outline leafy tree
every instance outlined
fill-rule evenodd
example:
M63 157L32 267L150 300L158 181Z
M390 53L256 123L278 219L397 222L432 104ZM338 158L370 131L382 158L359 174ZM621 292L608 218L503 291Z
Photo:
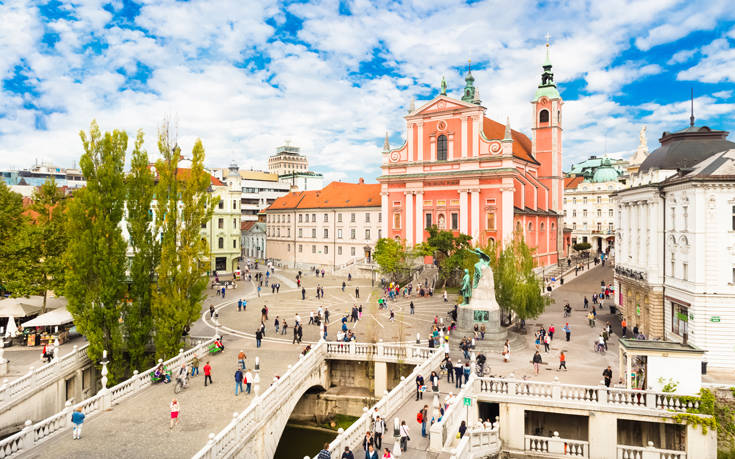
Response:
M543 290L542 280L537 277L533 271L534 266L533 251L524 241L522 234L518 233L506 247L499 249L495 242L491 241L484 251L490 256L494 279L496 298L500 307L507 311L513 311L522 320L538 317L549 303L550 299L542 294Z
M382 238L377 241L374 252L373 257L380 267L382 272L395 278L400 270L406 266L407 253L404 245L400 242L390 238Z
M591 244L588 242L578 242L573 245L573 249L578 252L580 252L588 250L591 248Z
M154 176L149 167L148 153L142 149L143 141L143 133L139 130L131 157L131 170L126 179L127 203L127 227L132 255L130 270L129 304L125 311L124 319L128 350L132 367L140 369L148 365L147 347L151 340L153 321L151 314L152 290L156 267L160 257L160 244L153 231L153 215L151 206L154 194Z
M124 316L126 253L127 245L122 235L121 224L124 210L125 184L123 171L128 138L124 131L105 132L103 136L94 120L88 134L80 132L84 150L80 160L80 166L87 183L86 187L76 191L68 206L67 230L69 239L65 260L67 273L65 293L69 303L68 307L79 330L89 341L88 354L92 360L97 361L101 358L103 350L108 350L110 359L110 378L113 383L126 375L127 363L124 359L124 344L120 318Z
M23 214L23 200L21 195L10 190L4 181L0 180L0 261L0 292L3 288L9 290L8 283L13 281L15 277L14 268L11 262L17 259L16 254L18 250L16 236L25 218Z
M431 251L438 263L440 274L445 284L458 270L462 268L466 259L471 256L468 249L471 247L471 236L464 234L454 235L453 231L441 230L435 224L427 229L429 236L425 244L418 249L424 252Z
M158 147L162 158L156 164L159 181L156 188L157 207L156 222L156 234L161 234L161 248L160 263L157 268L157 288L153 295L152 312L155 335L156 356L161 357L174 355L181 346L183 333L198 316L205 296L209 251L209 244L200 234L201 226L211 219L216 202L208 191L210 184L210 175L204 171L203 164L205 153L201 141L197 139L192 152L192 169L183 174L178 167L180 152L178 146L171 146L168 130L164 128L159 135Z

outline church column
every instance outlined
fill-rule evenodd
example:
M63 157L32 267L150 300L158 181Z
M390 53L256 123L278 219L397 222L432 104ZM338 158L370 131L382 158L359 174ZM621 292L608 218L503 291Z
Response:
M409 162L414 161L414 143L413 138L414 140L413 131L414 123L410 121L408 122L407 137L407 157Z
M430 161L436 161L436 137L432 135L430 138Z
M423 209L423 192L417 192L415 197L416 215L416 234L415 243L418 244L423 241L424 226Z
M471 192L471 234L474 242L477 243L479 242L479 227L480 229L479 220L480 216L479 195L479 189L472 189Z
M385 191L381 193L381 232L383 238L389 238L388 230L389 226L389 192Z
M468 234L468 206L467 204L468 190L464 189L459 189L460 196L459 200L460 206L460 233L464 234Z
M413 203L413 193L409 191L405 191L405 207L406 223L405 234L407 248L413 246L413 218L415 213Z
M466 159L467 155L467 117L462 114L461 123L461 157Z
M449 135L448 133L448 159L451 160L455 159L454 146L454 135L450 133Z
M472 145L472 157L479 157L480 131L480 121L481 117L478 115L473 116L473 122Z
M514 190L513 186L507 186L500 189L501 193L501 205L500 210L502 213L502 240L503 246L513 239L513 195Z
M423 150L423 119L416 122L418 134L417 137L417 156L416 161L424 161Z

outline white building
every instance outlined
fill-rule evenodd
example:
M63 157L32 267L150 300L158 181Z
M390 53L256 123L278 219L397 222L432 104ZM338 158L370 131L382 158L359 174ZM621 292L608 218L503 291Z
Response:
M304 172L308 171L308 158L300 153L300 147L288 145L277 147L275 154L270 156L268 160L268 169L270 172L280 176L297 172Z
M323 182L323 174L309 171L304 172L295 172L283 175L280 175L278 179L280 183L290 186L292 190L309 191L321 190L324 187Z
M243 257L250 259L266 259L266 224L261 222L247 221L243 221L241 226L242 234L242 241Z
M380 188L379 184L365 184L361 178L359 183L332 182L322 190L293 192L277 200L266 210L267 252L269 258L289 267L306 268L314 266L334 270L345 264L371 259L375 244L381 236L381 226L382 222Z
M278 198L288 193L291 188L289 184L280 182L277 174L268 172L253 170L239 170L241 182L241 221L258 221L258 215ZM227 173L227 169L213 169L214 176L223 180Z
M691 126L681 131L662 135L660 148L651 153L640 166L638 173L631 176L627 182L630 187L617 192L615 199L618 208L616 274L616 302L621 308L630 328L636 324L646 337L688 342L707 351L705 358L711 366L734 368L732 338L735 334L735 257L735 143L726 140L727 132Z

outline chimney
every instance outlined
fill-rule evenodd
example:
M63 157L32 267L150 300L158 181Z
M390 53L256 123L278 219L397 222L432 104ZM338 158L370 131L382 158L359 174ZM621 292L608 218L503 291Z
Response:
M359 183L360 184L364 184L364 178L360 177L359 180L358 184Z

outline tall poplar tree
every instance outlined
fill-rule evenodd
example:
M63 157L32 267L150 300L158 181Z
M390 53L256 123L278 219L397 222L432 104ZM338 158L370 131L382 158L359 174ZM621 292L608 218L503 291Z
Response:
M162 158L156 162L156 171L159 180L156 189L157 208L156 217L156 233L161 235L161 256L157 271L157 288L154 293L152 307L155 335L156 357L168 357L176 353L181 346L183 333L199 316L206 289L209 252L209 244L200 234L202 225L210 220L216 203L208 190L210 186L210 177L203 167L205 153L201 140L197 140L192 151L191 169L179 170L180 150L178 146L172 146L168 129L164 126L159 135L158 147Z
M23 208L23 200L21 195L10 190L4 181L0 180L0 261L0 291L10 289L8 283L13 281L15 267L10 263L17 258L16 253L18 249L16 237L24 221Z
M80 166L87 183L86 187L76 191L68 206L67 226L69 241L65 260L67 272L65 293L69 302L69 309L79 330L89 340L88 355L93 361L100 361L103 350L108 350L110 362L110 378L113 383L125 376L127 365L124 355L124 344L121 326L124 309L126 258L127 245L122 235L121 226L124 210L125 191L124 166L128 138L126 132L116 130L102 135L97 124L93 120L88 134L80 132L84 150L80 160Z
M126 203L127 217L127 228L130 239L129 243L133 254L129 270L130 285L128 295L129 304L125 311L124 319L127 347L130 357L131 366L140 370L146 367L151 361L147 348L151 341L153 322L151 312L152 290L156 267L160 256L160 244L154 233L154 220L151 206L154 195L154 177L149 165L148 153L143 149L143 133L139 130L131 157L131 169L126 178L127 199Z

